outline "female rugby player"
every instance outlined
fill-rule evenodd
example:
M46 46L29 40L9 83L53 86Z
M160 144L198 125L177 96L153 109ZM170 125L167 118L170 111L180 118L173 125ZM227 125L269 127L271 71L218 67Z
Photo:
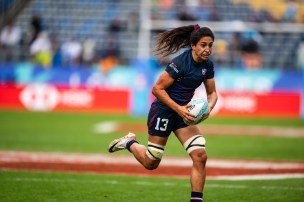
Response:
M217 95L214 76L214 67L213 62L209 59L214 41L214 33L207 27L200 27L197 25L190 25L176 28L159 34L155 49L156 53L165 56L175 53L182 48L191 47L181 54L173 59L166 67L152 88L152 92L156 99L151 105L148 117L148 143L147 147L138 143L135 134L131 133L121 138L113 140L108 147L109 152L113 152L124 149L128 149L141 164L147 169L152 170L157 168L162 158L168 137L172 131L187 151L193 162L190 179L191 187L191 194L190 201L203 201L203 192L206 175L206 166L207 156L205 148L205 139L197 125L188 125L183 121L192 122L194 116L186 109L191 106L187 104L192 98L196 89L203 83L205 87L209 106L209 114L214 107L217 101Z

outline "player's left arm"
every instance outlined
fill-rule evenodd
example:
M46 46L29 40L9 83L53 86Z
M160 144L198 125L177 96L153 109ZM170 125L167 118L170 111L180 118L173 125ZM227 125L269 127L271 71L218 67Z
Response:
M195 116L188 111L187 109L189 106L190 105L184 106L182 106L178 104L171 98L170 97L166 91L167 88L173 84L174 80L167 71L163 71L163 72L158 79L154 85L152 89L152 92L154 96L158 98L161 102L165 104L172 109L178 113L182 118L188 122L192 122Z
M214 107L216 103L218 98L216 90L215 79L213 78L209 79L206 79L204 82L205 87L207 95L207 99L209 104L209 110L210 108L209 113L210 113Z

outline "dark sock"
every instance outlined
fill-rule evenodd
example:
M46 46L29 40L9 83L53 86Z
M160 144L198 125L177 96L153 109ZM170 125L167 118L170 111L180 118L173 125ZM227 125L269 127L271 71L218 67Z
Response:
M137 141L132 139L133 140L128 141L126 145L126 147L129 151L130 152L131 152L130 148L133 143L139 143Z
M190 202L202 202L203 200L203 194L200 192L191 192L191 195Z

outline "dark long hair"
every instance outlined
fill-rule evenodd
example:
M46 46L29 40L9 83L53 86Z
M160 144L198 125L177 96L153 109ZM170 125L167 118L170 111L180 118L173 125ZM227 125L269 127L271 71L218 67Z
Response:
M200 27L197 25L187 25L189 26L184 26L175 28L158 34L156 44L153 50L156 54L164 56L164 57L177 52L178 51L182 48L188 47L192 44L196 45L201 38L207 36L211 37L214 41L214 35L211 29L207 27Z

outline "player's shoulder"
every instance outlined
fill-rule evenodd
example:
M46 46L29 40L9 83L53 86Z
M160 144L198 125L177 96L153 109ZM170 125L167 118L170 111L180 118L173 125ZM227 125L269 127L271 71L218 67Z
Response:
M190 61L187 60L190 60L189 55L190 54L192 53L188 50L187 50L185 51L172 59L171 62L175 64L176 66L181 67L185 65L183 64L189 64Z
M172 59L174 61L184 61L188 59L189 55L190 53L191 55L191 51L192 50L188 49L186 50Z

